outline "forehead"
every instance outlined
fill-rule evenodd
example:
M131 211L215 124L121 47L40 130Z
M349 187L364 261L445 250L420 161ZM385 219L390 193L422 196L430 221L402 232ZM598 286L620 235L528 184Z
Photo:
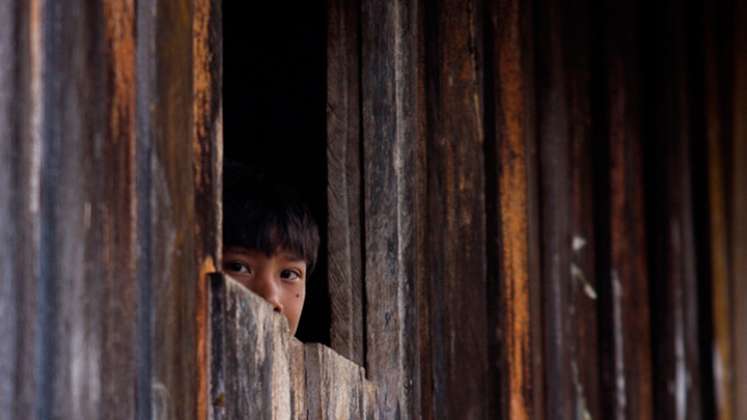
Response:
M229 246L224 250L224 254L239 255L251 258L258 258L279 259L285 261L303 263L305 264L305 259L297 253L283 248L277 248L272 254L268 254L260 249L234 246Z

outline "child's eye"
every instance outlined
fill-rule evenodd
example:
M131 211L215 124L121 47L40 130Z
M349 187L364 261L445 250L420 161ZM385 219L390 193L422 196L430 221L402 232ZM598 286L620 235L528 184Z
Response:
M248 274L252 272L249 266L241 262L237 261L228 261L224 263L224 270L227 271L242 274Z
M294 270L287 269L281 271L280 276L283 280L287 281L294 282L301 278L301 274L298 272Z

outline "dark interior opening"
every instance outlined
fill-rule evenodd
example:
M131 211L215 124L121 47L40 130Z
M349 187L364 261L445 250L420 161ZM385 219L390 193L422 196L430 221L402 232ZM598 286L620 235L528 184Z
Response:
M248 164L294 188L308 204L320 228L321 242L317 266L307 282L307 296L297 335L302 341L329 344L330 313L327 281L326 230L327 211L326 204L326 31L324 2L298 2L291 7L281 2L242 2L226 1L223 5L223 60L224 160Z

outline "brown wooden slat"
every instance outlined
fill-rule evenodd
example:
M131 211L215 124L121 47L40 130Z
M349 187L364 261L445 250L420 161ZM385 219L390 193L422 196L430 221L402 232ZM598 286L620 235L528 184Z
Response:
M15 128L14 101L18 101L15 87L17 78L16 73L17 64L21 59L16 34L16 3L8 1L0 4L0 261L4 261L0 267L0 335L7 338L0 342L0 417L7 418L13 417L13 410L17 384L15 379L18 339L18 314L19 310L18 297L19 289L13 280L16 276L15 255L18 251L14 246L17 228L9 222L14 219L13 198L16 188L12 174L14 157L13 146L16 141Z
M732 299L733 311L735 367L734 371L736 388L734 392L737 397L737 405L735 409L735 419L747 418L747 398L742 397L747 394L747 333L745 329L747 322L747 117L747 45L747 4L742 1L735 1L733 20L733 100L732 107L733 129L731 154L733 171L731 182L732 207L731 234L731 250L733 295Z
M3 207L0 215L4 229L0 244L3 255L0 306L7 312L3 314L2 327L8 339L1 350L3 376L0 380L3 396L0 405L0 416L11 418L27 414L33 419L36 403L35 394L41 378L35 374L36 356L34 350L39 332L37 293L39 272L38 264L40 240L38 219L41 135L40 131L42 98L40 87L42 80L42 42L40 1L6 2L2 22L4 31L0 40L0 71L4 82L1 113L3 134L0 140L2 150L0 172L2 181Z
M331 311L331 347L360 365L365 361L365 317L362 251L361 207L362 203L361 179L360 98L359 36L360 28L360 5L358 1L330 1L327 6L327 147L328 255L328 277Z
M220 207L222 198L222 166L223 144L222 119L222 2L217 0L194 0L193 31L193 61L194 65L193 80L193 107L194 125L193 129L195 200L195 209L198 222L196 228L196 257L200 269L197 286L196 308L197 364L198 368L197 383L197 418L205 419L207 415L208 394L207 335L208 312L207 303L207 274L215 271L220 265L220 258L222 247L222 224Z
M415 334L415 255L414 244L416 216L414 205L417 170L416 154L417 122L413 117L416 112L417 62L418 2L410 1L397 4L367 0L362 2L361 33L361 80L363 140L363 168L365 260L364 264L366 300L366 366L369 379L378 386L381 418L390 418L411 415L413 396L415 346L408 343Z
M103 306L101 313L92 315L103 319L102 334L103 338L101 371L102 397L101 405L102 413L111 418L131 419L135 417L136 405L134 384L139 373L135 363L137 287L135 275L136 208L135 173L135 24L135 8L133 0L105 3L102 11L105 33L105 60L98 65L106 75L104 95L94 100L92 109L98 109L100 104L107 104L102 148L91 179L98 179L96 189L92 192L93 217L99 233L88 240L93 253L101 252L94 269L89 262L91 283L102 283ZM97 156L96 148L88 148L89 156ZM98 177L93 174L107 174Z
M638 12L634 4L610 1L603 8L605 33L603 65L605 72L603 84L607 89L604 99L609 110L605 134L608 138L609 182L609 233L599 240L604 242L600 247L606 255L599 260L610 266L600 268L607 272L600 303L605 313L602 318L602 359L604 388L603 416L615 419L651 419L653 415L651 373L651 349L649 295L647 270L643 180L643 159L640 143L640 82L638 62L638 28L636 16Z
M565 49L572 48L564 42L563 7L558 2L547 1L537 4L538 30L536 39L537 57L537 100L541 217L541 271L543 288L544 330L545 415L549 418L570 419L574 417L575 407L573 376L570 365L572 342L570 315L568 311L571 291L566 286L572 284L571 269L572 223L572 193L571 140L569 136L569 88L566 84L566 61Z
M305 361L305 351L303 343L292 337L289 341L289 359L290 381L291 419L305 419L307 415L306 405L307 401Z
M133 16L130 3L109 4L104 8L76 2L65 8L39 2L13 4L7 16L15 21L16 59L6 61L19 73L15 88L7 91L15 96L17 121L12 125L13 133L3 137L4 144L16 144L8 168L12 221L14 242L0 246L14 253L9 269L13 272L17 305L2 306L18 311L10 318L20 326L11 342L17 354L8 359L17 366L6 376L14 381L7 390L13 401L1 408L8 418L97 417L105 407L112 410L111 418L132 418L135 410L134 384L135 284L132 277L134 242L132 162L134 109Z
M600 110L592 108L591 86L592 76L591 50L593 35L591 9L592 1L580 1L563 6L563 28L566 40L564 46L568 108L568 133L570 145L571 205L571 230L565 246L570 246L569 266L570 282L567 286L567 320L566 333L569 339L569 357L567 371L571 378L573 413L573 418L603 418L600 405L600 391L598 326L599 282L597 278L596 264L597 240L595 236L596 222L594 209L599 197L594 194L595 164L592 123Z
M431 393L433 418L488 418L495 394L491 389L487 307L489 298L487 282L483 102L482 75L483 40L482 23L484 7L482 2L439 1L425 3L425 58L427 113L427 195L426 199L428 271L426 279L429 291L430 361L420 369L430 371L432 387L421 391Z
M704 101L707 178L709 239L709 270L711 282L711 309L713 321L713 345L712 352L715 414L719 420L730 420L735 418L735 378L733 374L735 364L733 348L732 289L730 274L729 221L727 206L727 178L729 174L725 150L729 148L731 91L728 65L730 25L724 23L731 17L727 2L705 2L704 25L704 72L705 88Z
M307 398L306 402L307 412L309 420L338 419L363 419L366 412L367 389L364 370L354 363L338 355L328 347L318 344L305 345L306 391Z
M142 267L138 276L143 290L140 324L141 329L140 358L150 372L150 380L138 383L145 417L150 406L155 417L171 419L194 419L198 417L198 408L200 356L198 350L197 297L200 268L197 256L197 227L199 223L194 205L195 197L193 94L193 2L189 0L159 1L150 4L138 3L138 71L139 145L142 149L136 157L138 165L139 224L142 230L139 234L141 259L138 263Z
M646 184L650 189L646 204L650 209L647 219L649 245L653 251L649 253L653 351L653 387L655 417L676 420L701 418L702 407L699 365L697 292L693 213L690 148L697 134L694 130L693 119L699 116L690 114L691 99L685 93L695 86L688 85L688 51L693 50L688 43L687 35L691 30L685 19L687 9L676 2L668 2L651 9L651 44L648 48L654 59L649 61L650 87L644 100L651 107L647 112L647 161Z
M495 342L491 350L495 358L495 369L492 373L500 401L493 414L512 419L539 419L542 415L542 372L536 370L534 361L542 346L536 337L541 328L541 311L532 295L539 292L539 278L531 272L529 262L530 238L529 234L531 189L528 171L531 165L527 144L533 141L532 95L533 79L526 51L531 48L531 40L527 35L527 27L531 17L530 9L525 3L511 0L499 2L487 2L488 24L485 35L487 60L486 75L486 102L487 118L494 118L495 127L487 127L486 171L488 232L491 236L488 243L489 290L494 290L499 298L488 302L489 312L495 314ZM488 292L488 297L494 298L494 293Z

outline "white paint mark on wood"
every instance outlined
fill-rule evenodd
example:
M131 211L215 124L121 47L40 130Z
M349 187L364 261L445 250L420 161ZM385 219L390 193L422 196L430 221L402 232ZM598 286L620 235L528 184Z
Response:
M588 281L585 276L582 269L575 264L576 263L571 263L570 267L570 271L572 279L578 282L582 285L584 293L592 300L597 300L597 294L594 288Z
M572 248L574 252L578 252L584 248L587 243L587 241L582 237L578 235L574 235L573 239L572 240Z
M622 310L623 290L617 271L613 268L611 275L613 294L613 315L614 329L613 333L614 349L614 372L615 376L616 418L626 418L626 408L627 402L624 351L624 345L623 332L625 328L623 324Z

